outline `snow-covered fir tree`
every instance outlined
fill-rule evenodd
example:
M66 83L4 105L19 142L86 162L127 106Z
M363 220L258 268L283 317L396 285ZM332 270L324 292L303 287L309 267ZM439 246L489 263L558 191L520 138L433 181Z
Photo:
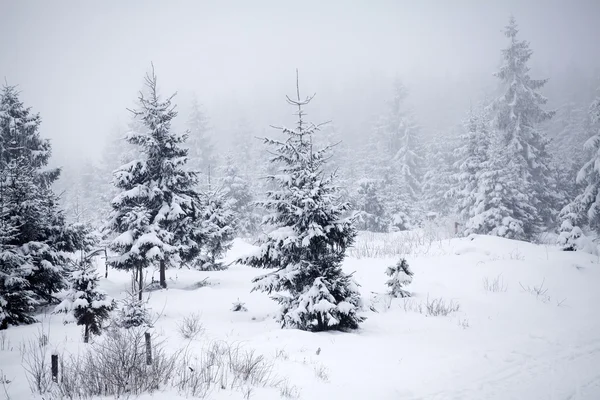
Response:
M545 224L550 224L555 216L556 200L552 192L549 188L555 186L551 176L550 165L550 155L547 148L549 142L544 132L539 129L539 125L553 116L554 112L546 111L542 108L548 100L538 92L548 80L535 80L530 77L527 63L533 53L527 41L518 40L517 35L519 31L515 20L512 16L504 32L509 41L509 46L502 50L503 62L496 75L500 80L503 94L493 102L491 107L493 115L492 124L496 134L501 137L498 150L505 148L508 154L494 154L496 167L501 168L497 161L508 157L512 176L502 177L506 184L510 184L511 189L503 192L502 202L507 208L494 214L492 208L496 206L490 203L483 208L490 215L510 219L522 227L518 235L514 229L507 230L516 238L529 239ZM499 229L494 232L499 235L505 229ZM493 224L487 223L487 226L493 227Z
M204 175L208 175L211 168L214 172L216 161L215 150L213 142L210 136L209 120L201 105L195 97L191 102L191 107L187 123L188 135L187 146L188 150L189 166L192 170L197 171Z
M445 133L437 135L426 144L425 171L422 186L422 206L429 216L446 216L452 213L454 206L454 202L450 194L453 184L453 180L455 159L455 155L452 151L448 151L449 148L456 148L456 144L457 140L453 134Z
M143 270L151 266L159 265L161 286L166 287L165 269L196 255L200 244L194 234L196 225L200 223L200 208L195 187L197 181L195 173L185 170L188 150L182 147L187 137L171 132L171 123L177 114L171 103L172 96L163 100L158 94L156 76L153 69L145 78L145 91L139 92L139 110L132 111L134 115L145 128L130 132L126 138L129 143L139 148L140 157L124 165L115 171L114 184L121 191L111 202L112 209L107 227L114 236L109 246L118 255L109 261L112 266L119 269L136 270L140 301L142 297L143 279Z
M464 223L476 215L475 205L486 199L478 197L479 178L488 161L491 139L491 132L489 116L484 108L471 108L464 124L464 132L460 137L460 142L454 153L456 160L453 166L455 173L452 177L452 187L448 194L453 198L458 216Z
M294 129L280 128L288 139L281 141L268 139L264 140L272 149L272 162L280 166L280 172L268 178L278 184L279 190L268 192L266 200L262 204L270 213L264 220L265 224L275 228L260 239L260 247L256 253L238 261L254 267L271 268L276 270L254 279L255 289L269 293L281 306L278 318L282 326L314 331L357 328L364 318L358 313L362 303L358 289L351 276L344 273L341 268L347 247L352 244L356 234L352 217L348 217L349 204L339 200L339 191L333 183L334 175L325 175L323 169L328 158L329 148L318 150L313 147L313 136L319 127L305 122L303 108L312 98L301 99L297 88L297 100L287 99L289 103L297 107L298 124Z
M261 218L255 207L254 202L255 196L249 181L240 172L239 168L237 167L233 156L229 155L226 159L224 175L222 181L222 189L226 198L231 200L231 210L235 215L235 230L238 235L249 237L253 235L257 232Z
M396 265L390 266L386 269L386 274L390 279L386 283L389 289L389 295L396 298L399 297L405 298L411 296L411 293L404 289L405 287L412 282L414 273L410 270L408 263L405 258L401 258Z
M141 326L146 327L153 327L152 315L150 310L147 305L147 301L139 298L135 286L137 286L134 281L134 288L131 292L127 293L126 297L119 302L120 304L114 320L115 325L121 328L128 329Z
M591 123L590 128L593 129L591 137L586 141L584 146L589 159L584 164L577 176L577 182L582 186L582 192L569 204L562 209L560 217L562 221L559 243L566 248L571 247L576 248L576 240L582 236L581 228L586 226L596 232L600 232L600 95L590 105L589 112Z
M0 180L0 294L0 330L5 329L10 325L30 324L36 321L31 315L37 302L34 294L27 279L32 267L30 259L21 252L17 246L10 244L14 237L18 233L18 229L7 216L9 210L4 202L4 189L7 180L2 174Z
M383 122L379 129L382 140L384 159L384 179L387 190L385 197L386 203L392 218L392 223L397 229L404 230L412 228L420 219L418 203L420 199L422 187L422 165L423 161L421 145L419 138L419 130L410 111L406 106L407 88L397 79L394 83L392 100L388 104L388 111L383 118Z
M85 255L77 264L71 273L69 280L70 283L69 288L64 295L61 303L55 308L54 312L66 314L65 322L74 322L84 327L84 342L88 343L91 335L100 335L103 328L103 322L109 318L111 312L115 306L115 302L103 291L98 288L100 277L94 264L93 266L91 257Z
M50 303L56 301L55 294L66 286L64 269L70 253L75 251L79 246L81 238L65 222L65 218L58 206L59 200L52 190L52 184L59 178L60 170L49 168L48 164L51 154L51 146L49 140L41 138L39 131L41 119L20 101L18 92L14 86L5 86L0 95L0 174L2 178L2 222L12 234L4 239L4 248L21 256L24 263L19 262L20 268L27 273L16 273L15 279L19 277L26 277L28 284L21 287L26 291L33 290L36 301ZM31 322L25 318L20 322Z
M229 198L220 190L210 190L201 194L200 206L202 211L202 224L199 225L203 232L197 236L202 237L202 249L194 264L197 269L204 270L221 270L227 267L219 261L231 247L235 232L236 219L236 215L233 210L234 203L233 199Z
M358 190L354 200L356 209L359 213L357 221L357 228L361 230L376 232L387 232L389 229L390 222L385 205L381 196L383 183L379 180L371 179L363 179L358 182Z

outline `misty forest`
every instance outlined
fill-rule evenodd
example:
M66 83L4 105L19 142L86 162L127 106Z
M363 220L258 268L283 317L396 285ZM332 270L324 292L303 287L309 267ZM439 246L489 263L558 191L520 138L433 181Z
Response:
M61 2L0 2L0 223L0 397L12 399L189 398L214 399L600 399L600 264L600 3L589 1L408 2L304 3L270 2Z

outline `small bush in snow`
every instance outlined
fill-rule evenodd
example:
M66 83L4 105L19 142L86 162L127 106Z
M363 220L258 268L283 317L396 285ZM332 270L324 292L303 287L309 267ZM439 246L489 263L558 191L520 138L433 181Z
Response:
M314 366L314 368L315 376L321 380L325 382L329 382L329 370L324 366L321 364L319 364Z
M483 278L483 286L486 291L491 292L506 292L507 290L507 286L504 282L502 276L502 274L500 274L494 278L491 278L491 279L487 277Z
M529 286L529 285L525 286L520 283L521 288L525 291L535 296L539 300L545 303L550 302L551 298L547 293L549 289L544 287L545 281L544 277L540 285Z
M127 329L134 327L138 327L143 326L148 327L152 327L153 323L151 318L150 311L143 300L139 300L137 296L133 293L128 293L127 297L121 301L121 304L114 322L119 327Z
M22 363L31 392L37 394L43 394L47 392L52 385L51 369L49 363L50 358L48 354L48 336L40 329L34 338L28 340L20 344L19 349L21 356Z
M290 384L288 380L285 380L280 383L279 388L279 394L281 398L293 399L297 399L300 398L300 390L297 386Z
M442 298L434 299L430 300L428 296L426 303L426 310L428 316L446 316L454 312L456 312L460 309L460 305L453 300L447 301Z
M248 311L246 307L244 302L240 302L238 298L238 301L233 303L233 306L231 310L235 312L246 312Z
M200 315L196 313L193 313L188 316L183 318L182 322L178 326L179 332L184 339L193 340L199 335L203 333L205 329L202 323Z
M389 288L389 295L393 297L410 297L411 294L403 288L412 282L413 273L410 269L406 260L403 257L396 265L388 267L385 274L391 278L385 283Z

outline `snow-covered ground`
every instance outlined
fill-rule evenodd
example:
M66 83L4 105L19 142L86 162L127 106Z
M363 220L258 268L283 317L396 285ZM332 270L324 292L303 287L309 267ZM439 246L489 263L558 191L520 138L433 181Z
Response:
M264 272L235 264L225 271L205 272L186 270L168 270L169 290L151 292L150 303L154 311L162 313L154 330L167 338L170 350L188 345L176 328L184 316L199 312L206 331L189 345L199 349L215 340L225 340L264 355L273 365L273 374L286 385L289 395L307 399L600 399L600 269L598 257L580 252L562 252L553 247L482 236L452 239L428 239L402 234L376 235L363 233L343 268L352 273L360 285L366 304L379 311L365 311L367 318L360 330L350 333L313 333L281 329L272 318L278 307L265 293L251 292L251 278ZM0 386L0 397L9 394L11 399L36 398L30 392L21 362L19 346L42 329L48 332L51 352L75 352L82 348L80 327L63 324L60 315L46 315L43 324L11 328L0 334L0 370L6 383ZM384 255L408 252L407 259L415 275L410 288L415 296L409 300L385 298L385 268L398 260ZM129 274L112 270L100 286L112 296L120 299L129 284ZM427 304L437 299L460 307L446 316L428 315ZM251 390L250 399L278 399L282 393L281 388L265 387ZM243 399L243 391L215 390L206 397L212 399ZM238 239L226 258L229 262L254 248ZM142 398L179 398L177 392L171 389ZM248 312L231 312L232 303L239 300L245 303ZM192 289L193 284L207 277L211 286ZM499 277L497 291L485 289Z

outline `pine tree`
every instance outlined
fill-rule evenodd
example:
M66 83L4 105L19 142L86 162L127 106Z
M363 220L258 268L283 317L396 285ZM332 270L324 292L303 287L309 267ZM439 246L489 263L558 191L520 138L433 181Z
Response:
M214 152L214 145L210 137L209 122L205 112L195 97L192 101L191 108L187 124L189 138L187 142L189 163L192 170L199 171L203 174L209 174L210 169L215 169L216 158Z
M363 179L358 182L358 192L356 196L356 208L359 212L357 227L361 230L376 232L388 232L390 221L385 206L381 197L382 186L382 182L372 179Z
M427 145L426 158L426 171L423 177L422 192L422 199L423 207L428 213L428 215L439 216L447 216L453 211L454 205L453 200L450 194L453 184L455 154L448 148L456 148L456 140L454 136L450 134L439 134Z
M5 245L16 250L26 261L28 288L34 292L37 301L54 302L56 293L66 286L64 267L67 263L69 253L74 252L79 246L82 238L66 224L64 215L58 206L59 200L52 190L52 184L59 178L60 170L47 168L51 152L50 140L40 138L39 130L41 119L21 102L16 87L5 85L0 96L0 140L1 145L0 165L3 182L3 223L14 231L5 241Z
M334 175L326 176L323 171L329 149L316 150L313 146L313 136L318 130L318 126L305 123L303 107L311 101L312 96L302 101L297 87L298 100L287 99L290 104L297 107L298 122L295 129L280 128L287 137L285 141L265 139L265 143L273 148L272 162L281 165L280 173L268 177L281 188L267 193L267 198L262 204L270 213L264 220L265 224L275 228L260 240L261 245L256 254L244 258L238 261L254 267L273 268L277 270L254 279L255 289L269 293L281 306L278 318L282 326L314 331L356 328L364 318L359 313L361 298L356 283L340 269L347 247L352 244L356 234L352 218L344 218L349 209L349 204L338 200L338 190L333 184Z
M491 139L491 133L489 117L484 109L477 108L475 109L471 108L464 124L464 132L460 138L460 143L454 155L457 160L454 164L455 173L452 178L453 186L448 194L454 198L457 212L462 221L466 221L478 214L474 207L486 199L477 197L479 180L484 169L488 164Z
M64 296L62 301L54 310L55 313L64 313L68 315L65 321L70 322L74 319L77 324L84 326L84 342L88 343L91 335L100 335L102 331L104 321L109 318L110 312L115 308L115 303L111 298L107 297L106 293L98 288L100 277L95 266L92 264L91 257L87 256L78 262L70 277L70 287Z
M562 238L558 240L568 247L569 238L580 236L581 227L587 225L596 232L600 232L600 114L600 94L590 105L589 112L591 123L592 135L585 143L585 149L589 157L577 175L577 181L582 187L582 192L569 204L562 209L560 217L564 223L561 225Z
M0 182L0 301L0 330L5 329L10 325L30 324L36 321L31 315L37 302L34 294L27 279L33 268L29 257L23 255L17 246L10 244L18 230L6 216L8 210L4 202L3 190L5 182L4 176Z
M201 235L202 239L202 249L200 255L195 263L196 268L203 270L222 270L226 268L222 263L218 261L231 247L233 238L235 232L234 227L236 222L234 213L232 209L233 201L229 199L220 191L209 191L201 194L202 220L202 227L203 231Z
M385 274L391 278L385 283L389 288L389 293L393 298L401 297L403 298L411 296L410 292L406 291L404 287L412 282L413 277L413 273L410 269L406 259L402 258L396 265L388 267Z
M509 46L502 51L503 63L496 75L502 83L503 95L492 103L493 117L493 127L502 138L501 146L507 147L514 174L511 178L512 189L503 194L516 197L502 199L522 228L524 239L531 239L533 234L539 230L543 224L549 225L555 216L556 200L548 188L555 185L551 182L550 157L547 148L549 142L545 134L538 128L539 124L551 118L554 113L542 109L548 100L538 92L548 80L535 80L530 77L527 63L533 53L528 42L517 39L518 28L515 20L512 16L504 32L509 40ZM511 204L521 202L523 196L528 197L527 202L533 208L528 212L522 212L512 208Z
M250 185L246 178L240 174L239 169L235 164L233 156L229 155L226 159L225 169L222 184L224 196L230 200L231 210L235 215L236 222L234 227L236 232L240 235L249 237L253 235L257 232L260 221L260 217L254 205L254 194Z
M146 77L145 84L147 93L141 92L139 96L139 110L133 111L134 115L145 128L130 132L126 138L129 143L138 147L141 157L126 164L116 171L114 183L121 191L112 201L112 210L108 224L109 231L116 235L111 241L110 248L119 255L109 262L117 269L135 270L138 278L139 299L142 299L143 269L158 263L160 271L160 286L166 287L165 269L196 255L199 244L193 233L199 218L198 196L194 188L197 182L195 173L184 170L187 159L187 150L182 147L188 135L179 135L171 132L171 123L177 114L171 103L173 95L163 100L158 96L156 76L153 69Z
M384 173L385 186L388 190L386 196L386 203L392 216L392 223L397 229L404 230L412 228L420 220L418 203L421 195L422 175L422 165L423 159L421 145L418 135L418 128L411 113L405 105L407 90L400 81L396 79L394 83L392 99L388 105L389 109L380 128L384 146L383 152L387 156L384 162L386 166Z

